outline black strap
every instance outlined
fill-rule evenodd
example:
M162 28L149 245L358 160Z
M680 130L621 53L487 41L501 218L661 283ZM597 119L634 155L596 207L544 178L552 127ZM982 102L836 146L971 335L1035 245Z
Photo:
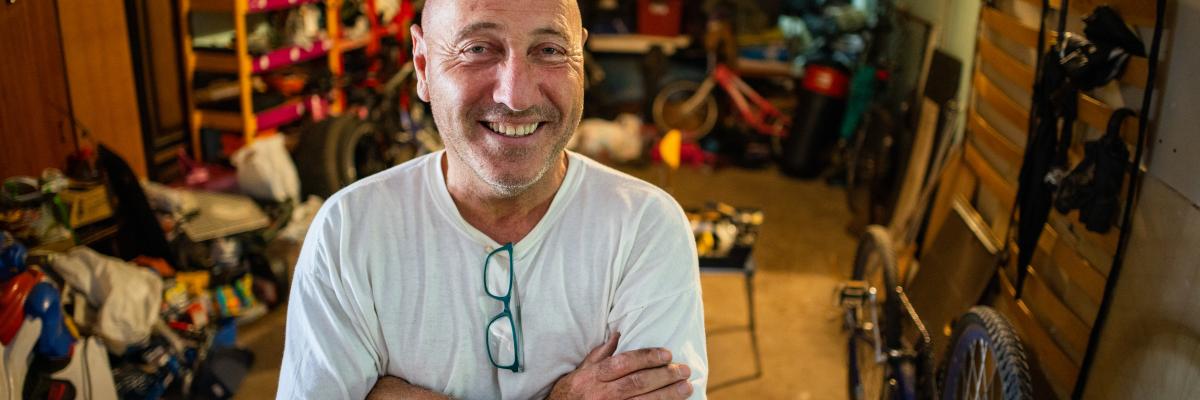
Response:
M1148 56L1148 67L1146 83L1139 113L1138 135L1133 161L1130 165L1130 175L1120 229L1118 244L1106 283L1101 303L1089 337L1088 344L1072 394L1073 399L1082 398L1086 387L1095 356L1110 310L1113 296L1127 250L1129 238L1132 230L1132 217L1133 207L1140 184L1140 167L1146 140L1150 110L1153 100L1153 93L1157 76L1157 67L1165 17L1166 0L1157 0L1155 24L1150 52Z

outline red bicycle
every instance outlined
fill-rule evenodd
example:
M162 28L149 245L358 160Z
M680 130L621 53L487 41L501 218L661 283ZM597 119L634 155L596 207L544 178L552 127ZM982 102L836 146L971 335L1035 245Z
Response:
M680 130L685 140L698 140L708 134L716 124L719 114L717 102L712 92L719 85L729 97L732 105L736 108L742 121L761 134L772 136L778 139L786 136L790 125L790 119L743 81L735 71L723 64L716 64L711 73L703 82L680 81L669 84L657 93L652 104L652 116L655 123L663 132L675 129Z

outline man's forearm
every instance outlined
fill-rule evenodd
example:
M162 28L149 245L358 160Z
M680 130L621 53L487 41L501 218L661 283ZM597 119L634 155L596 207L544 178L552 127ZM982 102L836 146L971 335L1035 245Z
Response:
M411 384L401 378L390 376L381 376L365 399L370 400L411 399L422 400L449 400L451 397Z

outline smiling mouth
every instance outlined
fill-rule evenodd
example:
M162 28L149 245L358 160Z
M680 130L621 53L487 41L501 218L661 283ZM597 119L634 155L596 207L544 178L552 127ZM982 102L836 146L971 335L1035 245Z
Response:
M485 121L480 121L480 124L492 131L496 133L507 137L518 138L528 136L537 130L543 123L541 122L537 122L525 124L516 124Z

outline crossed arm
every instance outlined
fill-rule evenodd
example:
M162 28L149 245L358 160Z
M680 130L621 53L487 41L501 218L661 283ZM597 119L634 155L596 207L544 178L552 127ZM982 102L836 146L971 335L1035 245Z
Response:
M555 384L548 398L553 400L596 399L685 399L694 391L687 380L691 373L688 365L671 362L672 358L670 351L663 348L638 349L614 355L620 334L613 334L608 341L592 350L576 370L559 378ZM385 376L380 378L367 396L367 400L408 399L431 400L449 399L449 397L411 384L399 377Z

